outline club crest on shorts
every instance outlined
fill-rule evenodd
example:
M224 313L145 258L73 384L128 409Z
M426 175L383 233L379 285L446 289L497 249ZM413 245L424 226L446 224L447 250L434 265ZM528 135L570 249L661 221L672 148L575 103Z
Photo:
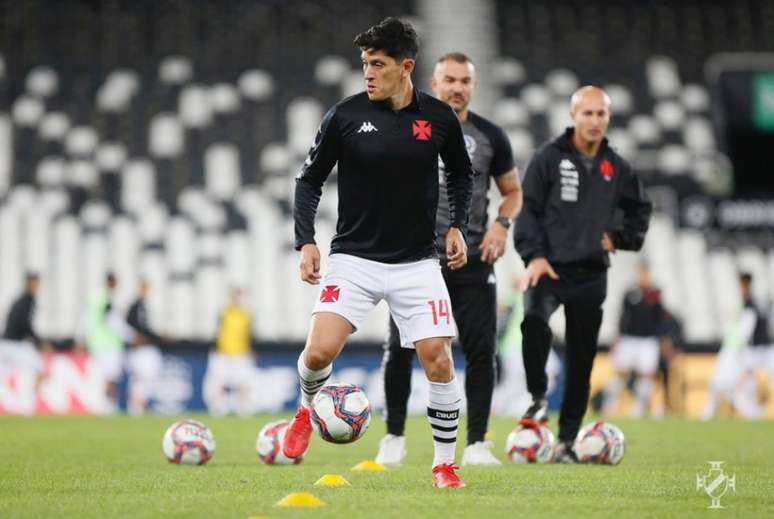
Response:
M327 285L322 290L320 298L320 302L326 303L330 303L337 302L339 298L340 294L340 288L336 285Z
M599 166L600 172L606 181L611 181L614 174L614 168L610 160L605 159L601 162Z
M412 124L412 133L416 140L425 141L430 140L432 133L432 127L430 122L426 120L415 120Z

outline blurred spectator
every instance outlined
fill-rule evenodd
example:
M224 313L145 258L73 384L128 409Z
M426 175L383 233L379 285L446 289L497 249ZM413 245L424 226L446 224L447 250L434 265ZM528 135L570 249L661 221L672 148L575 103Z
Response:
M16 384L20 386L18 394L24 396L18 403L19 407L18 412L25 414L32 414L35 410L37 393L44 377L43 364L40 350L51 351L51 345L41 340L35 332L33 323L36 304L36 297L40 282L39 276L33 272L26 276L24 293L14 302L7 317L6 328L0 343L0 373L15 371L18 375Z
M672 400L672 395L670 389L670 382L675 360L683 348L684 342L681 323L672 313L664 309L664 323L663 333L660 343L660 353L658 367L658 377L660 377L663 386L664 404L662 414L673 414L679 411L680 403Z
M114 274L107 273L105 283L105 289L88 302L83 332L86 347L94 364L105 380L105 390L106 402L105 413L112 413L117 409L118 387L123 370L124 341L122 337L126 332L126 324L117 312L114 306L113 295L118 282Z
M210 412L215 415L223 415L233 411L242 416L252 414L252 382L255 375L255 360L251 347L251 317L243 302L243 290L236 288L231 291L229 304L225 308L221 316L215 351L210 353L203 384L204 398Z
M132 347L127 357L127 367L129 375L129 383L127 409L130 414L136 415L144 413L154 393L162 367L162 356L158 346L166 340L155 333L149 325L145 303L149 288L147 282L143 280L139 286L138 298L130 308L127 318L127 323L134 333L131 342Z
M772 372L772 350L767 315L755 302L752 295L752 275L745 272L739 275L739 287L743 304L739 317L728 329L722 346L717 358L710 388L709 398L704 413L704 420L711 419L716 414L720 398L724 396L729 399L737 411L745 418L755 419L761 417L762 411L757 399L757 382L755 376L756 367Z
M620 336L613 348L612 360L615 371L614 377L606 389L605 401L603 410L605 414L611 414L617 409L619 396L626 385L628 374L632 371L636 377L634 385L635 401L630 414L634 417L640 417L647 413L658 370L661 338L665 333L665 319L666 313L661 303L661 291L652 284L650 269L646 263L641 263L639 267L636 286L625 294L619 328Z

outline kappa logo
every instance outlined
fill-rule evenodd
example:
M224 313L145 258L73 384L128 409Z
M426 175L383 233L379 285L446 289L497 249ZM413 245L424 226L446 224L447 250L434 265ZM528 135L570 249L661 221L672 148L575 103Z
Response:
M322 290L320 298L320 302L326 303L330 303L337 302L339 298L340 294L340 288L336 285L327 285Z
M415 120L412 124L412 133L416 140L425 141L430 140L432 133L432 127L430 122L425 120Z
M362 123L361 127L358 129L357 133L368 133L373 132L379 130L369 121L367 121Z

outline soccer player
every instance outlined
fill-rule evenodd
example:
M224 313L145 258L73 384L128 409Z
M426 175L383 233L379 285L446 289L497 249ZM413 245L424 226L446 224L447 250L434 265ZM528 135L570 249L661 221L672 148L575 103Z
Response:
M770 377L774 370L774 361L771 340L769 333L767 313L753 300L752 289L753 276L749 273L743 271L739 276L739 288L742 301L742 307L739 317L727 331L722 347L717 357L708 398L703 417L706 420L713 418L716 413L720 397L724 395L730 398L735 408L743 417L753 419L760 418L762 411L757 400L757 385L754 372L759 369L767 370Z
M461 347L466 360L466 391L468 416L467 443L462 460L462 465L499 465L500 461L490 452L491 443L483 441L487 430L495 378L496 306L496 288L493 264L504 254L508 231L521 206L521 185L513 160L510 144L506 135L498 126L468 109L476 84L475 67L469 57L461 53L454 52L442 56L436 64L431 83L434 94L454 109L461 124L468 153L477 174L474 181L467 239L469 249L468 262L463 268L452 270L442 260L442 273L450 294L452 311L459 330ZM398 330L392 318L383 360L387 416L387 434L381 441L376 461L388 465L400 465L406 454L404 431L408 399L410 394L413 351L402 347ZM445 237L449 228L449 213L443 164L439 169L440 196L436 220L436 247L440 253L446 249ZM487 212L489 204L488 193L492 178L503 197L496 218L490 224Z
M666 335L666 313L661 303L661 291L652 284L650 269L646 263L641 263L638 270L637 286L625 293L619 327L620 336L612 351L612 361L616 374L606 389L604 408L605 414L610 414L616 409L619 396L626 384L626 380L630 372L636 373L635 391L635 403L630 413L632 417L639 418L647 411L658 371L661 338Z
M128 339L131 334L124 319L119 315L114 305L113 295L117 285L117 279L113 273L107 273L105 280L105 289L88 302L84 326L84 334L85 344L92 361L105 380L105 404L103 413L110 414L116 411L118 404L118 385L122 376L124 359L124 339Z
M348 336L358 328L379 300L385 300L397 325L402 346L415 349L431 386L427 411L434 438L433 485L442 488L464 487L454 464L460 397L449 343L456 332L448 294L435 248L435 221L439 195L438 176L439 153L446 167L446 184L449 198L450 226L446 238L446 255L450 269L462 268L467 260L466 231L473 176L459 120L448 104L413 88L411 77L418 49L417 36L412 26L390 17L355 37L354 44L360 48L366 91L341 101L325 114L315 141L296 183L294 210L296 249L300 250L301 280L313 284L320 284L320 254L314 239L314 219L323 184L334 165L338 164L339 215L322 289L312 315L310 332L297 365L301 384L301 404L288 430L284 446L284 455L295 459L306 451L312 432L309 409L313 398L330 376L333 361L341 351Z
M21 414L31 414L35 412L37 394L43 379L43 363L40 350L46 351L51 350L51 345L43 340L36 334L33 323L36 305L36 298L40 283L40 277L33 272L26 275L24 292L12 305L7 317L5 331L0 342L0 369L5 368L17 369L33 376L23 376L19 378L22 384L28 385L17 393L22 396L18 410Z
M591 371L597 348L598 333L602 318L601 306L606 296L606 274L609 263L608 255L618 250L639 250L648 228L651 207L641 183L629 164L610 147L605 136L610 120L610 100L604 90L587 85L575 92L571 99L570 113L574 126L567 129L564 134L540 148L530 162L524 177L524 205L515 234L515 245L527 267L524 277L525 299L525 317L522 324L524 360L528 389L534 401L520 421L525 426L539 426L548 422L546 394L547 387L545 367L552 335L547 321L561 303L564 307L566 322L566 377L560 416L556 462L578 462L572 447L588 404Z
M211 413L218 415L223 415L233 411L240 415L246 416L252 414L254 410L251 394L251 383L255 374L255 358L252 351L251 338L252 321L250 315L243 302L243 291L239 288L232 288L230 295L230 301L221 314L215 351L211 352L208 358L207 369L203 383L205 400Z
M162 367L162 356L158 346L166 340L153 331L149 324L145 302L149 289L148 283L143 279L139 285L138 298L132 305L128 313L126 322L134 333L130 342L132 346L127 356L127 365L129 377L129 384L127 409L130 414L137 415L144 413L150 400L154 395L155 388L158 382Z

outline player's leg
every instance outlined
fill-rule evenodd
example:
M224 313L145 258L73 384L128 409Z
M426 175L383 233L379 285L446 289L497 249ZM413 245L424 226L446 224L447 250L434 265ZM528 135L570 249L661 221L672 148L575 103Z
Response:
M602 319L602 304L605 298L606 278L603 273L588 283L578 286L576 296L565 303L566 331L566 372L564 392L559 421L558 446L556 460L562 462L572 462L577 460L572 447L583 420L588 404L590 388L590 377L597 348L598 334Z
M446 337L436 337L420 340L415 343L418 358L428 379L429 393L427 413L433 435L434 451L433 468L434 486L441 488L459 488L465 484L456 476L454 463L461 397L454 370L450 339Z
M380 442L378 453L376 457L377 462L386 465L399 465L406 456L405 439L404 433L408 402L411 390L412 362L415 355L413 350L401 347L400 335L394 320L390 317L389 324L389 334L384 346L384 352L382 366L384 382L387 434Z
M547 278L542 278L536 287L529 289L525 295L525 316L521 326L522 332L522 353L528 390L532 397L532 403L519 422L523 425L531 426L548 422L548 410L546 398L548 383L546 371L546 365L550 350L552 333L548 325L549 318L558 307L560 302L555 293L556 282Z
M437 260L424 260L414 263L392 266L385 296L400 334L401 344L405 347L414 347L427 378L429 387L428 414L434 441L433 484L440 488L457 488L465 486L455 473L454 459L461 397L455 376L451 348L451 338L456 335L449 294Z
M298 458L307 449L312 430L310 415L310 410L313 399L328 379L332 371L332 363L342 350L346 340L361 324L383 295L386 272L383 264L343 254L334 254L329 257L329 268L321 285L320 295L315 305L306 344L297 362L301 393L301 404L286 433L283 451L288 458Z
M310 418L310 411L313 399L328 379L332 371L332 362L342 350L347 338L354 330L352 324L339 314L327 312L313 314L310 330L305 347L298 359L297 365L301 391L301 404L286 434L283 452L288 458L296 458L302 455L307 449L312 430Z
M467 399L467 445L463 453L462 465L500 465L501 463L491 452L491 443L484 441L488 426L495 380L496 301L496 292L495 285L484 282L486 284L449 284L452 306L459 333L459 339L466 362L466 376L465 391Z
M612 415L617 409L620 396L626 386L626 382L629 371L634 368L633 355L637 352L633 350L632 337L624 335L619 338L611 353L611 358L614 370L614 374L612 378L605 389L604 396L603 413L607 416Z
M636 358L636 365L635 369L637 376L634 389L635 395L635 402L631 412L631 416L637 418L644 416L647 412L650 406L651 396L654 390L658 367L659 353L659 343L657 337L640 338Z

